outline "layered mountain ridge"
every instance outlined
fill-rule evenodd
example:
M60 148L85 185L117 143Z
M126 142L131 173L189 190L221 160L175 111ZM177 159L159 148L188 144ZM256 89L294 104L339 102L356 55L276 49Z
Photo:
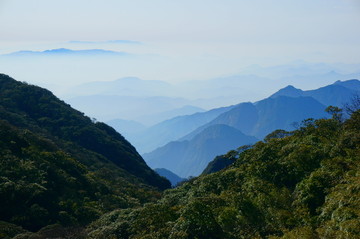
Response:
M162 167L170 170L180 176L186 178L190 176L199 175L211 160L215 157L241 145L250 144L254 143L258 140L254 137L248 136L236 129L227 125L220 124L216 124L205 129L190 140L171 142L163 147L161 147L150 153L142 155L151 168L157 168Z
M188 161L190 157L194 161L188 164L192 165L201 162L207 161L208 164L216 155L208 155L206 159L202 158L199 153L194 153L191 157L177 153L171 154L171 152L179 152L184 150L185 144L215 125L224 125L229 126L247 135L262 139L268 134L277 129L288 130L294 130L301 121L308 118L326 118L329 116L325 111L326 107L330 105L342 107L345 104L350 101L352 97L359 93L360 81L356 80L351 80L347 81L338 81L333 84L313 90L302 91L290 85L278 91L266 99L254 103L248 102L242 103L229 107L212 119L185 135L149 153L143 154L146 161L153 167L163 167L171 170L184 177L199 175L202 170L195 171L198 173L193 175L184 172L188 170L186 166L181 170L173 165L179 165L179 161ZM212 145L210 148L205 147L205 143L200 147L190 143L186 148L193 148L190 150L202 150L206 152L213 150L217 147L219 153L222 144ZM170 134L177 129L167 128L167 134ZM166 123L164 122L156 125L157 129ZM231 148L223 149L222 154ZM240 143L232 148L241 146ZM191 115L185 119L192 119ZM202 169L206 167L201 164ZM204 115L208 112L200 113ZM151 128L146 132L151 132ZM207 142L204 138L202 142ZM227 133L223 132L224 136Z

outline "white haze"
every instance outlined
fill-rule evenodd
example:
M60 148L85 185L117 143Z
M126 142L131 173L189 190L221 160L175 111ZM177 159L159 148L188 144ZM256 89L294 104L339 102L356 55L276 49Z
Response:
M156 0L152 1L144 0L79 0L75 1L31 0L0 0L0 72L7 74L18 80L42 86L51 90L58 96L92 117L105 121L117 118L137 121L149 125L176 114L240 103L244 101L257 101L290 84L302 89L314 89L341 79L360 78L360 32L357 28L360 24L360 5L358 0L308 0L300 1L278 0L195 0ZM22 50L38 52L61 48L80 50L98 49L127 53L123 55L85 55L77 54L49 55L38 53L22 56L7 55ZM83 90L84 84L91 82L110 82L127 77L136 77L140 79L135 86L118 88L118 92L100 91L97 87L87 92ZM170 85L160 91L158 86L145 83L143 81L162 81ZM112 95L115 100L107 100ZM94 102L98 103L98 108L94 107Z

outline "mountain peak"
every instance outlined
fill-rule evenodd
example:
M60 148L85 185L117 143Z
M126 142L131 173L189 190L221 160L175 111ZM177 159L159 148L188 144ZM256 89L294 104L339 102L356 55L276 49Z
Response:
M300 89L298 89L291 85L289 85L281 89L272 95L271 94L270 98L274 98L279 96L283 96L298 97L303 95L303 91Z
M283 88L284 89L296 89L293 85L289 85Z

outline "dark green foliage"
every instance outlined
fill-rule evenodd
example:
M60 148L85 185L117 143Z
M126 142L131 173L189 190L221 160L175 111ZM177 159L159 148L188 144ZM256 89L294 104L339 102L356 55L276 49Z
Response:
M283 130L280 129L276 130L269 134L264 138L264 141L267 142L274 138L279 139L279 138L283 138L287 136L289 136L293 133Z
M218 156L208 164L208 165L204 170L202 173L203 174L208 174L212 173L217 172L229 166L235 162L238 157L240 153L246 150L251 148L251 145L245 145L233 150L229 151L227 154Z
M48 225L58 223L64 227L82 227L93 221L106 212L119 208L125 208L138 206L142 203L152 201L160 196L159 189L170 188L170 183L151 170L136 151L123 137L110 127L102 123L95 123L81 113L73 109L58 99L48 91L37 87L18 82L5 75L0 75L0 222L0 233L1 237L11 236L22 231L21 227L30 231L35 231ZM68 228L64 228L59 231L69 232Z
M163 189L169 187L168 183L161 178L148 167L132 145L113 129L103 123L93 123L90 118L86 117L80 112L73 109L68 105L58 99L50 92L44 89L34 86L18 82L5 75L0 75L0 107L1 119L6 120L15 126L28 129L52 138L54 140L59 139L68 142L74 143L88 150L101 155L111 162L125 170L143 179L146 183Z
M206 167L202 173L203 174L208 174L212 173L217 172L225 168L230 165L235 161L226 157L220 156L216 156L214 160L209 163L207 167Z
M58 149L54 145L28 131L19 130L4 121L0 121L0 130L2 138L0 146L0 197L1 205L0 210L1 220L13 223L21 226L29 230L37 230L44 226L52 223L59 222L64 225L84 225L92 221L98 217L102 212L112 208L106 208L100 203L105 195L113 195L115 193L107 188L107 185L101 183L85 166Z
M267 137L266 142L259 142L243 152L231 151L222 157L236 162L224 170L194 178L173 189L165 191L163 198L155 204L147 204L138 209L119 210L104 216L92 224L87 230L89 238L259 238L360 238L360 111L355 111L349 120L341 121L337 116L331 119L309 120L303 122L299 129L290 133L281 131L277 131Z

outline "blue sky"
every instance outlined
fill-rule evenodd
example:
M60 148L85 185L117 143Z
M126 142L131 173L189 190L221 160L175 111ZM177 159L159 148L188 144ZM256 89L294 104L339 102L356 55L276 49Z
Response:
M61 47L75 49L101 48L106 50L123 51L142 57L121 61L121 66L110 68L99 68L98 70L113 71L103 80L109 80L130 75L152 80L156 79L172 81L203 79L236 74L244 67L252 64L271 65L281 64L298 60L313 62L325 62L360 63L360 1L356 0L234 0L83 0L0 0L0 54L21 50L47 50ZM65 44L69 41L108 41L110 40L127 40L143 42L143 44L75 45ZM4 64L1 72L14 74L22 79L22 75L13 68ZM87 75L76 74L79 82L84 82ZM64 75L63 79L74 82L70 76Z

